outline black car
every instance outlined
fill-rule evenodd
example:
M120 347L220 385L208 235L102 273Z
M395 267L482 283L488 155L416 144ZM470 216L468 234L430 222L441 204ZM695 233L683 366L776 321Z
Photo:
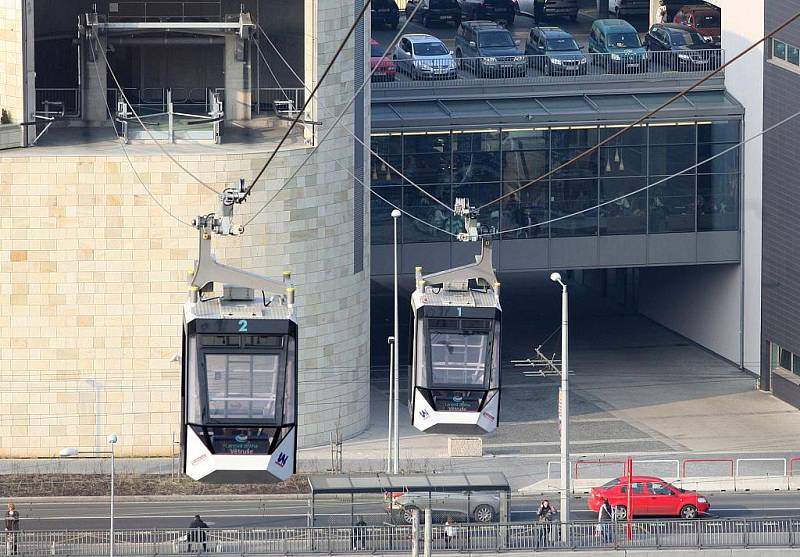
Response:
M513 0L457 0L461 8L462 20L485 20L492 21L509 26L514 24L516 6Z
M397 29L399 22L399 9L394 0L372 0L371 5L371 24L374 29L380 26L388 26L393 29Z
M587 59L576 42L572 35L557 27L532 27L525 45L525 54L529 56L529 64L547 75L563 74L582 75L587 74Z
M455 27L458 27L461 21L461 9L457 0L408 0L405 10L406 17L410 19L412 12L414 15L412 20L420 21L424 27L429 27L432 23L445 24L453 23ZM415 12L419 1L422 5Z
M483 77L518 77L525 76L527 71L526 60L523 53L518 47L510 31L491 21L469 21L462 23L457 31L455 39L455 55L458 65L462 68L469 68L477 75Z
M698 71L712 69L718 66L720 59L720 50L712 48L701 35L689 27L677 24L654 24L645 36L645 48L654 54L653 63L666 65L676 70Z

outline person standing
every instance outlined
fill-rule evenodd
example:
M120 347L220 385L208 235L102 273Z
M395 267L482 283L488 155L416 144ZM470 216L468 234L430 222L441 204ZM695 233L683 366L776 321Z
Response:
M16 509L15 504L12 502L8 504L4 525L6 533L7 553L11 555L15 555L18 553L17 546L17 534L19 530L19 523L20 517L19 513Z
M551 533L551 523L555 514L555 510L552 506L549 501L545 499L541 503L537 513L537 520L540 524L539 528L538 537L539 546L545 546Z
M189 525L190 530L188 534L188 549L190 553L194 549L199 551L198 547L202 547L203 552L207 552L206 530L208 529L208 525L202 520L199 514L196 514L193 521Z
M452 543L455 536L456 529L454 525L452 516L448 516L445 525L444 529L445 537L445 543L446 549L450 549Z
M602 541L605 543L609 543L613 540L612 533L612 522L614 519L614 511L607 498L605 499L599 510L598 515L598 529L601 535Z
M353 531L353 551L362 550L366 549L366 527L367 525L362 516L358 515L358 520L355 525Z
M667 22L667 8L665 4L665 0L660 0L659 5L656 11L655 24L663 24Z

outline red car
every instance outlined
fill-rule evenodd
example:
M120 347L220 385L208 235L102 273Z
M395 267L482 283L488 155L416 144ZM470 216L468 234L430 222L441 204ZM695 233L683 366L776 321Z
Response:
M679 24L685 25L700 33L709 44L709 48L720 48L721 42L721 13L719 9L713 6L705 5L686 5L681 8L675 16L673 22Z
M685 519L695 519L701 514L707 514L711 506L705 497L695 492L680 489L657 477L641 476L633 476L631 483L631 503L634 519L644 516L673 516ZM628 477L624 476L612 480L600 487L592 488L588 503L589 509L595 512L599 511L604 499L608 499L610 504L616 511L617 520L627 519L628 492Z
M374 39L370 39L371 59L371 70L377 69L372 75L372 81L383 80L394 81L396 73L396 67L391 57L391 53L382 59L380 58L384 55L385 49Z

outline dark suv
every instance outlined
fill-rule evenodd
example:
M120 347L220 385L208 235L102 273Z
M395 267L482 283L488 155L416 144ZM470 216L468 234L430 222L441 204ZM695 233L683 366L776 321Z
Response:
M399 9L394 0L372 0L371 5L371 24L373 28L386 25L393 29L397 29L399 22Z
M516 8L514 0L458 0L461 10L463 21L474 20L487 20L510 26L514 23Z
M468 67L475 75L497 77L524 76L527 70L525 57L515 42L510 32L493 21L468 21L461 24L458 29L455 39L455 54L457 63L461 68Z
M564 74L578 74L585 75L587 71L587 60L572 35L557 27L533 27L530 31L525 47L525 54L531 56L529 60L531 65L547 75Z
M424 27L428 27L433 23L445 24L452 23L457 28L461 21L461 8L456 0L408 0L405 10L406 17L408 18L414 13L413 19L421 22ZM414 14L418 1L422 4Z

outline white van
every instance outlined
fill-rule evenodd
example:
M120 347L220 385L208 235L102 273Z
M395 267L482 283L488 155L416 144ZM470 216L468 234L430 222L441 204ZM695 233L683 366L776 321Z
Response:
M618 18L622 18L630 16L649 16L650 4L649 0L608 0L608 11L613 14Z

